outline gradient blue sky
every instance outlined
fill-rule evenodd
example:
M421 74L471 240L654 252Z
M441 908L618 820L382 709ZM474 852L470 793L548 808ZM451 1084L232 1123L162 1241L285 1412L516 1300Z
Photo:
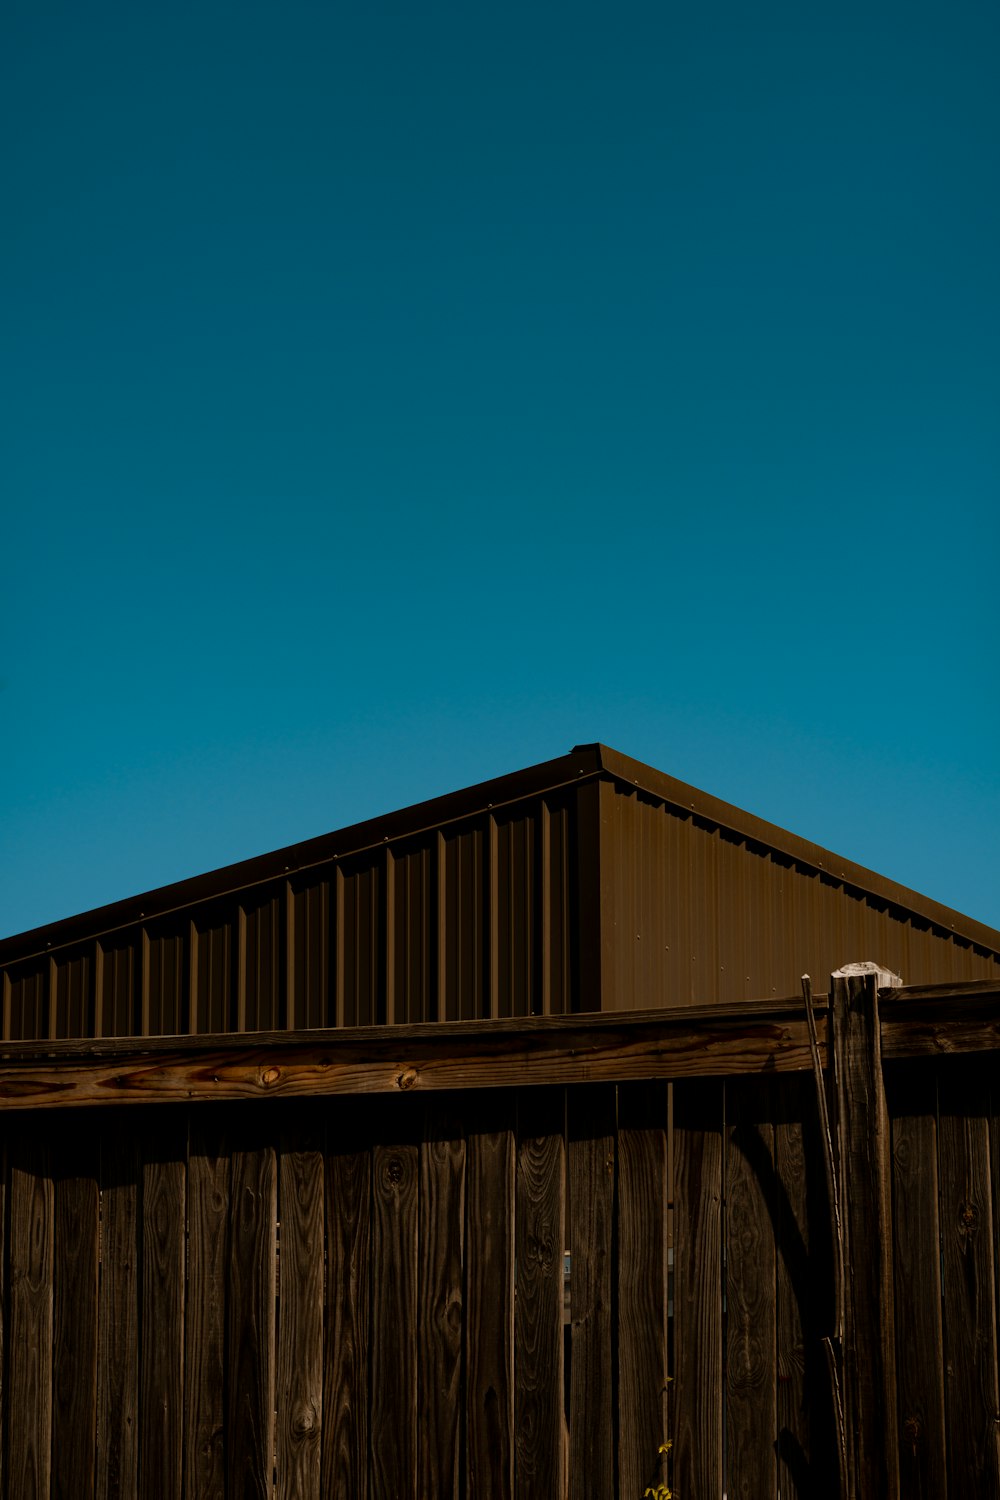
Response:
M1000 456L1000 12L995 4L521 4L73 4L7 0L0 43L3 219L0 932L21 929L601 740L1000 927L997 646Z

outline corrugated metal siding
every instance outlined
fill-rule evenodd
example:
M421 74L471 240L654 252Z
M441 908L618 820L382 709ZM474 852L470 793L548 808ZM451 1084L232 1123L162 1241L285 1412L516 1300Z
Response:
M997 955L885 901L708 820L615 782L600 783L602 887L601 954L603 1009L631 1009L691 1003L722 1003L796 993L805 971L823 988L831 972L847 961L871 958L897 972L908 985L1000 977Z
M843 961L872 957L915 984L1000 977L1000 935L604 747L592 746L507 778L29 934L4 943L3 1032L5 1039L231 1032L410 1023L734 1001L795 994L804 971L821 987Z
M62 951L10 966L4 978L4 1039L114 1035L157 1035L389 1024L568 1012L572 1007L574 934L580 930L578 879L573 857L580 794L574 789L481 815L412 838L389 843L224 898L204 901Z

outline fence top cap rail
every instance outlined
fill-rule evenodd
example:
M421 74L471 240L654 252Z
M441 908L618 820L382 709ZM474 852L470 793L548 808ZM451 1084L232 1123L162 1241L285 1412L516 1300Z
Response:
M402 1048L469 1044L482 1047L527 1046L554 1037L585 1046L586 1040L621 1038L655 1033L666 1037L684 1031L734 1032L803 1019L804 1000L800 997L697 1006L681 1006L625 1012L583 1012L566 1015L346 1027L285 1031L259 1031L70 1039L35 1039L0 1042L0 1065L43 1059L65 1059L229 1051L237 1052L256 1049L285 1050L315 1046L333 1052L361 1050L382 1055ZM826 995L813 996L813 1009L821 1013L828 1009Z
M90 938L91 939L202 903L236 895L250 888L321 865L436 830L487 812L495 813L594 779L611 780L623 789L638 791L684 816L698 819L794 862L799 868L850 887L1000 956L1000 932L819 846L604 745L578 744L569 754L335 831L73 916L0 940L0 967Z

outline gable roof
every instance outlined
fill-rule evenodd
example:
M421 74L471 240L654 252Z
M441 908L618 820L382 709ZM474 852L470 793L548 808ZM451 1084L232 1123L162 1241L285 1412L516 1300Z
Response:
M112 1009L116 1031L251 1029L257 1024L333 1024L613 1008L792 993L798 974L811 964L817 982L847 959L877 957L910 983L995 977L1000 971L1000 932L599 743L547 762L0 941L0 968L4 968L4 1035L87 1035L107 1028Z

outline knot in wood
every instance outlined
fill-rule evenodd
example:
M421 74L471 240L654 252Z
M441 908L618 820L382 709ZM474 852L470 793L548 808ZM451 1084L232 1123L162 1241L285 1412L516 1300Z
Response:
M528 1259L535 1262L542 1268L546 1268L551 1265L553 1258L553 1249L552 1242L533 1235L528 1237L527 1248Z
M416 1069L412 1067L408 1067L398 1074L396 1078L397 1087L402 1090L406 1090L412 1087L416 1082L418 1077L418 1073Z
M295 1410L292 1420L292 1430L297 1438L306 1438L311 1436L318 1430L317 1417L311 1404L299 1404Z
M279 1081L281 1075L280 1070L277 1066L272 1066L262 1069L260 1075L260 1082L263 1086L267 1087L271 1086Z
M966 1201L963 1206L961 1217L961 1229L964 1234L971 1237L977 1230L979 1226L980 1212L978 1206L970 1201Z
M401 1183L404 1177L404 1168L401 1159L397 1156L393 1156L389 1160L386 1166L386 1179L392 1185L397 1186Z
M904 1430L907 1438L912 1446L915 1447L921 1435L922 1425L920 1418L915 1415L910 1415L906 1420L904 1424Z

